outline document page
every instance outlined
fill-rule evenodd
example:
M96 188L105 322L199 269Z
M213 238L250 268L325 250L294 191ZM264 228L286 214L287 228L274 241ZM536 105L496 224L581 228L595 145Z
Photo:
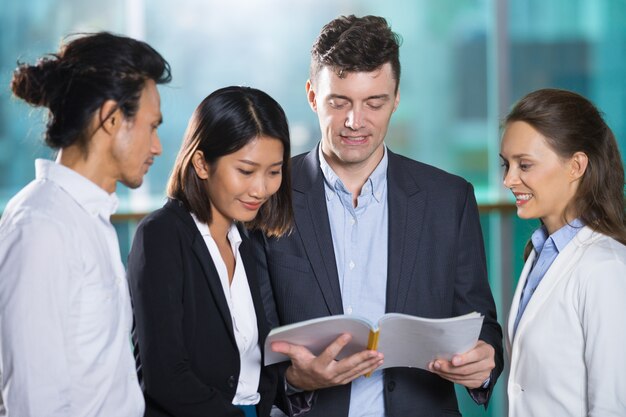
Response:
M428 363L433 360L439 358L449 360L456 354L466 352L475 346L482 326L483 318L479 313L472 313L457 317L445 319L430 319L395 313L389 313L382 317L379 323L380 333L379 337L378 350L384 353L385 359L380 369L399 366L412 367L427 369Z
M271 343L277 341L287 341L291 343L306 346L314 355L319 356L327 346L343 333L349 333L353 336L351 342L344 347L336 359L338 360L366 349L367 347L370 330L374 326L367 320L361 317L342 315L314 319L275 328L269 334L265 343L265 365L290 360L288 356L271 351Z

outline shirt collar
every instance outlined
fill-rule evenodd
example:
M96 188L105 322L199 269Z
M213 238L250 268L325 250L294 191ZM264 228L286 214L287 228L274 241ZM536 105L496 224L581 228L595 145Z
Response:
M375 169L365 183L361 191L361 196L371 194L376 201L380 202L383 196L383 192L386 185L387 176L388 158L387 148L383 145L384 154L381 160ZM348 192L343 183L328 163L325 158L321 149L321 143L318 147L318 154L320 162L320 167L322 171L327 189L330 193L325 193L329 201L335 193L339 191Z
M69 168L53 161L42 159L35 160L36 178L40 180L47 180L52 181L64 190L82 207L89 213L94 216L100 216L107 219L118 209L119 201L115 193L110 194L90 180Z
M579 231L584 225L580 219L577 218L559 229L549 236L547 230L544 225L543 225L532 234L531 240L534 248L537 253L541 252L548 239L550 239L557 250L560 253Z
M232 247L238 247L242 240L241 236L235 222L233 222L230 227L227 234L230 243ZM208 236L212 238L210 230L207 223L202 222L192 213L190 213L198 229L203 237Z

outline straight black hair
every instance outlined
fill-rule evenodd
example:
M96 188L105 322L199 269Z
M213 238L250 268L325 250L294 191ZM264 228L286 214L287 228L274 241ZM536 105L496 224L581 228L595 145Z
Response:
M200 221L208 224L212 221L210 198L203 180L197 176L191 159L196 151L202 151L204 158L209 165L213 165L220 157L236 152L262 135L279 140L283 146L282 182L277 192L266 202L262 205L256 218L245 225L252 230L260 230L269 236L280 236L290 231L293 215L291 203L290 166L290 139L287 118L281 106L271 97L263 91L248 87L237 87L233 86L217 90L204 99L196 109L190 120L167 187L168 196L180 200L190 212L194 213Z

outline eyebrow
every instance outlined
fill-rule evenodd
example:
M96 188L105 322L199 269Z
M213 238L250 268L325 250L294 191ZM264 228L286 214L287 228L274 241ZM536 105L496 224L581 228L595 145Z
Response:
M512 155L510 159L521 159L526 157L531 158L532 158L532 155L523 153L522 154L518 154ZM508 159L501 154L498 155L503 159Z
M240 159L239 162L249 165L254 166L259 166L262 165L258 163L253 161L244 159ZM283 163L282 159L281 161L273 163L269 166L278 166L283 164Z
M389 94L378 94L380 95L375 95L367 97L365 100L389 100L390 97ZM341 99L349 101L353 101L349 97L337 94L330 94L327 99L332 99L336 98L337 99Z

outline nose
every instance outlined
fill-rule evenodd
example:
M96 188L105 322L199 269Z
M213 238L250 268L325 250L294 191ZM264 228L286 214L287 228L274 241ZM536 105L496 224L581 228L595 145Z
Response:
M509 189L513 188L515 185L519 183L519 178L515 170L510 168L508 168L505 172L504 174L503 181L504 186Z
M350 110L349 109L346 119L345 126L353 130L357 130L363 126L363 112L359 107L355 106Z
M156 156L161 155L162 151L162 146L158 133L154 133L154 136L151 145L151 152Z
M249 192L250 196L257 199L261 200L265 198L267 193L267 185L265 179L262 175L258 175L251 184Z

